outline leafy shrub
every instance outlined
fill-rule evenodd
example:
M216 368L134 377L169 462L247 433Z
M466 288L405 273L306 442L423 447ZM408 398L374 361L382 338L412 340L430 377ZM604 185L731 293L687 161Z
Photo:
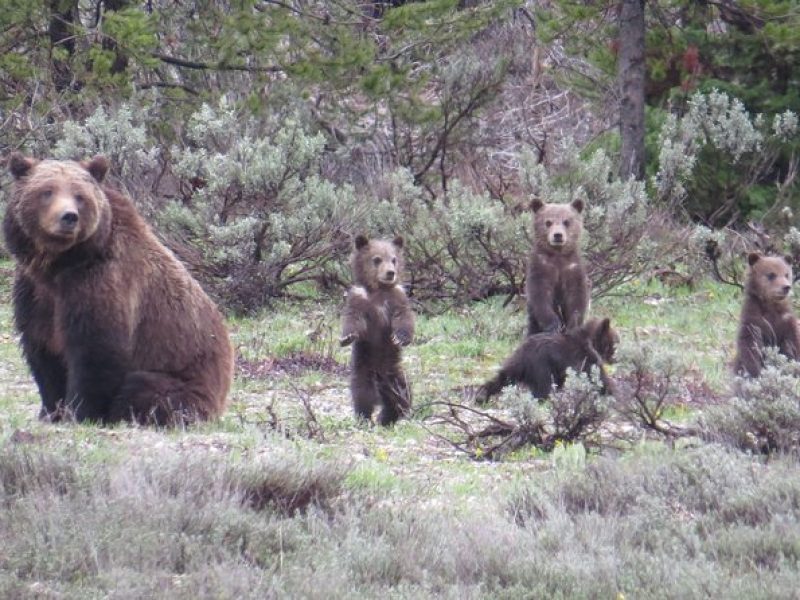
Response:
M738 377L734 381L732 398L724 405L709 410L702 420L706 434L713 439L718 439L743 449L758 452L784 452L797 453L800 449L800 362L789 359L778 353L776 349L768 348L764 352L765 366L758 378Z
M325 268L346 255L353 226L368 209L347 186L337 186L321 177L320 160L325 142L323 136L310 134L300 120L288 118L278 123L257 121L232 107L223 98L217 108L206 105L190 119L187 132L189 146L173 149L176 175L194 183L194 192L181 203L171 203L159 217L168 233L191 250L183 256L197 265L230 308L248 311L261 306L271 298L286 294L289 286L318 279Z
M789 111L773 116L771 122L763 115L751 116L739 100L719 91L714 90L708 93L698 92L692 96L683 115L668 115L659 135L659 168L653 182L658 199L669 207L685 209L693 218L711 226L717 226L739 221L748 216L762 216L770 210L798 199L792 185L797 166L797 158L787 159L798 125L797 116ZM788 163L781 168L786 177L774 186L774 171L780 161Z
M688 370L677 353L651 344L644 343L631 347L622 347L618 360L619 366L615 371L616 386L614 408L634 426L661 433L669 433L673 431L664 421L665 411L682 404L689 395L686 378Z

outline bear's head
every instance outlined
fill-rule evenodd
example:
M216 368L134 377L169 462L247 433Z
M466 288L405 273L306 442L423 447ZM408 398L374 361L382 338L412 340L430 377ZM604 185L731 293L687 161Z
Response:
M572 252L578 247L582 230L582 213L584 206L583 200L576 200L569 204L557 204L545 203L537 199L530 204L534 214L534 236L536 247L542 250L564 253Z
M109 227L111 212L108 199L100 186L108 169L108 161L103 157L96 157L87 162L47 160L38 161L14 152L8 160L9 169L15 180L15 185L8 204L4 225L6 240L10 251L19 258L30 258L35 254L41 259L52 258L88 240Z
M619 343L619 337L610 324L610 318L599 319L594 318L588 320L581 328L586 338L605 363L613 363L616 350Z
M792 290L793 276L791 262L789 257L772 257L764 256L756 252L748 254L749 269L746 286L749 292L767 303L782 302L787 299Z
M384 240L370 240L361 234L355 238L354 251L351 257L351 267L355 283L364 287L369 290L374 290L383 287L392 287L398 284L403 267L403 259L402 250L404 243L403 237L397 236L392 241Z

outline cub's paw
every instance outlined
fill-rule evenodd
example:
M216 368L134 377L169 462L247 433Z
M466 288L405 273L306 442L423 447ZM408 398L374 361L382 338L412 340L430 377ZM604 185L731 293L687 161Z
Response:
M392 333L391 340L394 345L399 346L408 346L411 342L411 334L407 331L401 330L397 330Z
M490 399L490 396L486 387L483 385L473 390L472 391L472 396L475 403L479 405L484 405L488 403Z
M339 342L340 346L344 347L349 345L353 343L357 339L357 335L355 333L351 333L340 337Z

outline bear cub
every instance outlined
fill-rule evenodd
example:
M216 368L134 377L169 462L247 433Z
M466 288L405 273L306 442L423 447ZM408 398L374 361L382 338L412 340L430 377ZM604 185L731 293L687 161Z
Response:
M592 367L598 367L605 392L614 389L603 368L605 364L613 362L619 338L610 325L610 319L591 319L581 326L564 332L542 333L528 336L504 363L496 376L481 386L476 393L476 401L483 404L508 385L519 383L525 384L537 399L548 399L554 385L559 389L564 385L568 368L589 374Z
M370 240L362 234L355 238L354 250L351 256L351 266L354 284L347 293L343 319L341 346L352 345L350 388L355 416L370 420L377 405L382 407L378 420L381 425L390 425L409 412L411 405L411 393L401 365L401 347L411 343L414 332L414 316L408 298L399 283L403 267L403 237L397 237L393 240Z
M589 284L580 253L580 241L582 230L583 201L577 199L570 204L546 204L537 199L530 204L534 214L534 242L526 272L526 289L528 320L528 335L574 328L583 324L589 303Z
M13 154L7 163L15 180L4 218L5 242L17 262L13 294L14 317L23 352L42 398L41 418L57 420L67 415L75 420L108 423L131 420L147 424L174 425L216 417L224 410L233 372L233 351L221 313L181 263L161 243L138 214L131 200L103 183L110 164L101 156L85 163L51 160L40 161Z
M745 286L745 296L741 314L737 342L737 353L735 361L735 370L737 374L758 377L763 367L763 351L765 347L776 347L781 354L796 360L800 357L800 336L798 332L798 322L792 310L790 299L793 280L790 259L781 257L767 257L755 252L748 255L749 268Z

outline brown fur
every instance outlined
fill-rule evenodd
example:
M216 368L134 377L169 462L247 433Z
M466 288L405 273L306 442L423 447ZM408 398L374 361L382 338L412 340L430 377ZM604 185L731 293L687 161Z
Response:
M157 239L127 198L102 184L109 163L100 156L87 163L45 160L40 162L14 154L8 164L16 180L3 223L6 242L17 263L14 291L15 320L25 355L42 396L42 418L57 419L66 413L79 421L115 422L125 420L168 425L215 417L223 411L232 377L233 353L222 315L181 263Z
M534 213L534 244L528 264L526 275L526 288L528 319L528 335L544 332L554 332L564 328L570 329L582 325L589 303L589 284L580 253L580 239L582 231L582 221L583 201L577 200L569 204L546 204L536 199L531 205Z
M560 389L565 381L568 368L589 373L592 367L598 366L604 388L611 392L613 387L603 368L603 364L612 363L619 338L610 325L610 319L591 319L582 326L565 332L541 333L528 336L504 363L497 375L479 388L475 399L480 403L486 402L508 385L519 383L526 385L535 397L541 399L549 397L553 387Z
M401 364L401 347L411 343L414 331L414 316L405 293L398 283L403 267L402 255L403 239L397 236L393 241L371 240L359 235L355 241L355 248L350 260L355 284L348 292L343 316L342 345L352 344L351 380L350 385L355 415L370 420L376 406L383 406L378 421L383 425L390 425L409 411L411 406L411 395Z
M795 360L800 357L800 338L797 319L792 310L790 295L793 281L792 270L789 260L781 257L767 257L752 252L748 257L749 267L737 341L737 353L735 361L735 371L739 374L757 377L763 367L763 351L765 347L776 347L781 354Z

